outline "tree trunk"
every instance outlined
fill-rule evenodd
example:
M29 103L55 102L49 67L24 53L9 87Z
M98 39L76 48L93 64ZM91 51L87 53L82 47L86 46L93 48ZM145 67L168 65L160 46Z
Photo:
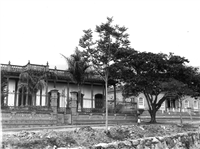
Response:
M105 81L105 85L106 99L106 124L105 122L106 128L106 132L108 132L108 92L107 88L108 84L108 70L106 70L106 76Z
M156 112L157 112L154 108L153 110L149 110L149 111L151 118L150 123L156 123Z
M32 93L32 106L36 106L36 93Z
M1 96L1 107L5 106L4 105L4 98L2 94Z
M77 108L79 112L81 112L81 108L82 110L81 105L81 95L80 84L78 84L78 100L77 105L78 107Z
M180 121L181 127L183 123L182 114L182 100L178 101L180 102Z

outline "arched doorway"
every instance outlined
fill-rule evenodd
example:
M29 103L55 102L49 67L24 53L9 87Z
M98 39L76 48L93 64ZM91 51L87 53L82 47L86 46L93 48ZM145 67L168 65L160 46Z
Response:
M95 97L95 108L99 109L103 108L104 104L103 95L101 94L96 94Z

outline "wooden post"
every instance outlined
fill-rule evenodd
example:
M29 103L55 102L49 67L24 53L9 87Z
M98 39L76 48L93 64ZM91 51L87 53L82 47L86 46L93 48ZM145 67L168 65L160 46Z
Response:
M69 81L67 84L67 108L69 108Z
M116 106L116 84L112 85L114 86L114 109Z
M93 99L94 101L93 96L93 82L91 85L91 108L93 108L93 104L94 102Z
M42 106L42 89L40 89L40 106Z

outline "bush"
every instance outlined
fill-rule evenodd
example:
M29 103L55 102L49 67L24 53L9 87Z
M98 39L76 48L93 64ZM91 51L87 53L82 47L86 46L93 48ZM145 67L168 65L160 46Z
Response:
M122 113L124 105L122 104L117 104L115 108L114 109L115 113Z

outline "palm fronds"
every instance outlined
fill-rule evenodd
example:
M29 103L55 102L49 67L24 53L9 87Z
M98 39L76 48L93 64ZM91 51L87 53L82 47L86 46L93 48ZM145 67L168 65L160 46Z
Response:
M82 84L89 73L90 72L89 70L90 66L86 60L83 56L83 54L80 50L79 51L77 47L74 54L73 54L69 57L67 57L62 54L61 54L65 59L67 63L68 67L67 71L68 71L70 78L74 83L78 84Z

